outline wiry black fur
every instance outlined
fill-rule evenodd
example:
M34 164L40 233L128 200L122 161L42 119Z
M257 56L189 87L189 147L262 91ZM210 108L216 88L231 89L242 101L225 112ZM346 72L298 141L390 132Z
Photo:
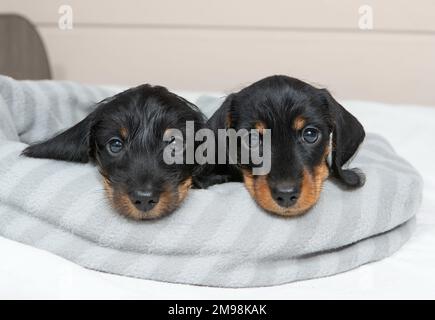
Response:
M195 121L195 131L204 126L205 118L197 107L163 87L145 84L125 91L98 103L95 110L79 123L67 130L46 141L30 146L22 152L26 156L36 158L47 158L66 161L86 163L91 161L98 165L101 173L110 183L114 190L128 194L136 190L140 190L145 186L153 192L160 194L164 191L175 192L180 184L188 178L196 174L199 165L193 164L180 164L166 165L163 160L163 151L167 144L163 139L164 131L169 128L180 129L184 134L187 121ZM109 153L106 146L113 137L122 139L125 146L123 151L118 155L114 156ZM125 128L128 133L127 139L123 139L120 134L121 128Z
M254 83L238 92L230 94L222 105L208 121L206 125L217 133L218 129L227 128L229 118L230 127L236 129L253 129L256 122L263 121L272 133L272 167L267 179L270 186L286 180L297 181L301 180L303 167L312 169L321 162L328 143L331 132L333 137L332 164L330 168L331 175L335 177L349 188L356 188L364 185L364 176L358 169L342 169L343 165L353 156L364 139L365 132L360 122L339 104L326 89L319 89L297 79L280 75L265 78ZM204 188L217 183L232 181L242 181L241 169L252 170L252 165L217 165L208 167L207 173L197 179ZM321 140L314 145L306 145L300 142L300 133L292 129L292 123L297 116L302 116L307 120L307 124L313 125L321 131Z

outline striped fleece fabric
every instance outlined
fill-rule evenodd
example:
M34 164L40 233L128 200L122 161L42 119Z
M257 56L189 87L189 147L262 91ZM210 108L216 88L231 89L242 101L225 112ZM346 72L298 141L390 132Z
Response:
M174 214L162 220L137 222L124 218L111 209L105 197L101 177L93 165L21 157L20 153L28 144L44 139L76 123L90 113L93 103L115 93L115 89L57 81L17 81L0 75L0 236L52 252L87 268L127 276L169 282L224 287L247 287L268 286L336 274L391 255L409 239L415 224L415 216L420 204L422 192L422 179L413 167L396 153L385 139L370 133L351 164L366 173L366 183L363 188L353 191L345 191L331 181L326 181L320 200L313 209L304 216L287 219L269 215L257 207L241 183L231 183L214 186L207 190L192 190L183 204ZM217 98L202 96L196 103L203 109L218 106Z

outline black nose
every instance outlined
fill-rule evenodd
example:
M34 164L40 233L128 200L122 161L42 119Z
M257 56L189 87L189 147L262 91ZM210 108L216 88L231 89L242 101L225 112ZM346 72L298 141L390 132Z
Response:
M300 188L294 185L286 184L283 184L279 185L275 186L277 187L272 188L272 195L274 199L278 204L279 205L283 207L289 207L295 204L299 198L300 194Z
M149 191L135 191L131 193L130 197L132 202L136 207L137 209L145 212L150 210L158 203L159 199L159 195L153 192Z

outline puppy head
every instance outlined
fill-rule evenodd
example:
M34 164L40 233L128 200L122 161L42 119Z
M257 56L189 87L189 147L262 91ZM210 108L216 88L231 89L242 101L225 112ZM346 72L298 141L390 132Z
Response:
M292 216L304 213L318 201L323 183L330 173L348 187L353 188L361 186L364 182L364 176L356 170L341 168L354 154L365 136L364 129L357 119L348 112L324 89L318 89L299 80L285 76L272 76L259 81L228 97L222 106L224 110L222 118L227 127L237 129L257 129L261 133L263 129L271 129L271 171L266 175L252 175L252 165L239 165L243 173L245 185L258 204L267 211L285 216ZM331 152L332 162L328 166L327 159ZM257 147L259 141L255 141Z
M159 86L142 85L123 92L100 102L94 112L75 126L47 141L31 146L24 150L23 154L30 157L45 158L84 163L90 161L96 162L103 177L106 193L113 207L122 214L135 219L151 219L161 217L174 211L186 196L191 184L192 176L196 168L196 164L166 164L163 157L164 148L171 144L176 145L174 150L184 150L184 142L180 140L173 140L166 142L163 138L168 129L178 129L185 135L186 121L194 121L195 131L202 126L204 121L203 115L196 107L180 97Z

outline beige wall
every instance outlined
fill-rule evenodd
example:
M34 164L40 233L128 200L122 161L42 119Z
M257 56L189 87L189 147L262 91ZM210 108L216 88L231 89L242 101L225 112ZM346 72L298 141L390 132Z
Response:
M396 0L361 1L353 0L262 1L256 0L185 0L181 1L155 0L94 1L76 0L1 0L0 12L16 12L30 18L37 26L47 46L55 78L95 83L131 85L146 82L165 85L175 89L229 91L267 75L276 73L292 75L329 88L340 98L369 99L399 103L415 103L435 105L435 1L429 0L414 1ZM364 4L372 5L374 12L374 30L364 31L358 29L358 8ZM61 4L72 5L74 17L74 30L59 30L58 25L58 9Z

